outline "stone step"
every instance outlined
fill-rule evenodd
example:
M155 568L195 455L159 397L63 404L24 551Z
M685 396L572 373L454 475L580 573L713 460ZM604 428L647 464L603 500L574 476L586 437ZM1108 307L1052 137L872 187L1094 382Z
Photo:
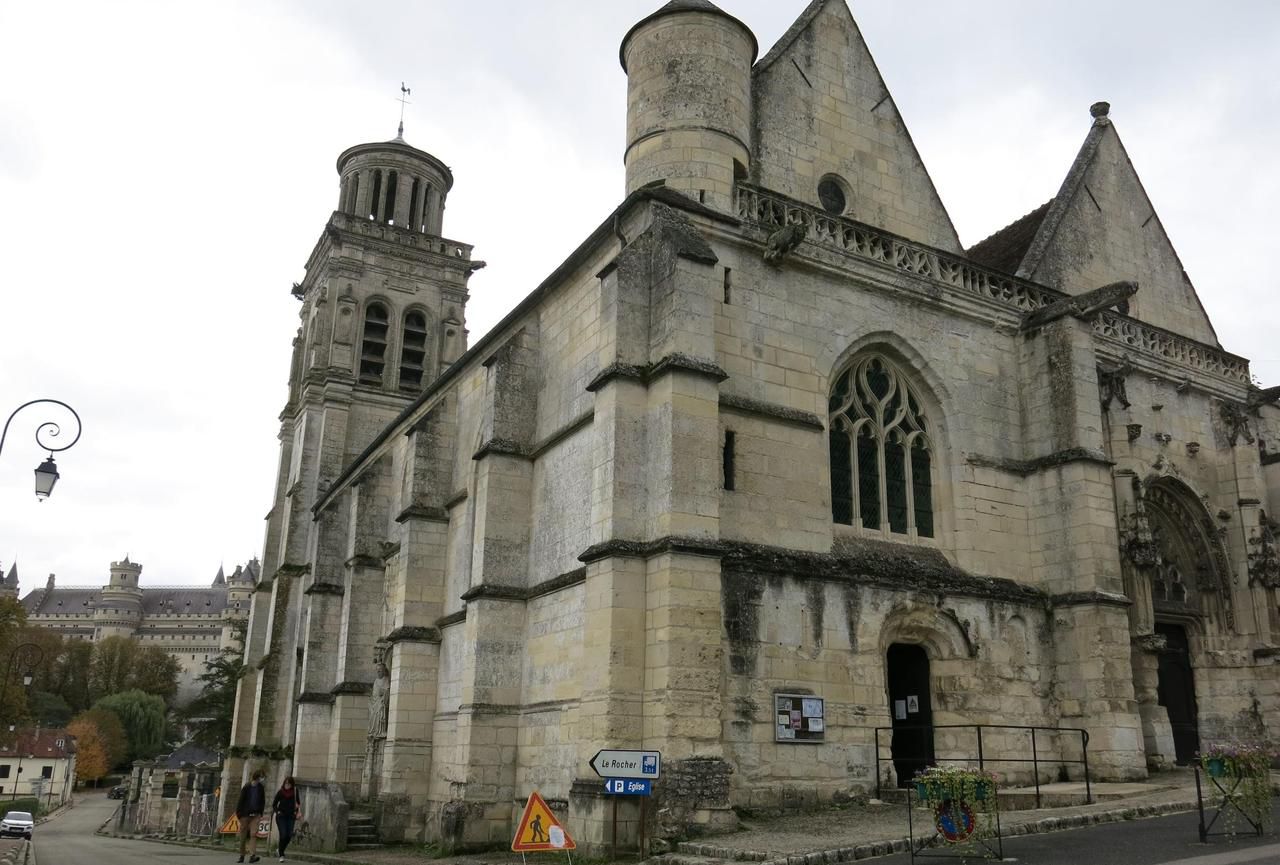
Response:
M383 845L375 843L347 843L347 850L349 851L368 850L381 849Z

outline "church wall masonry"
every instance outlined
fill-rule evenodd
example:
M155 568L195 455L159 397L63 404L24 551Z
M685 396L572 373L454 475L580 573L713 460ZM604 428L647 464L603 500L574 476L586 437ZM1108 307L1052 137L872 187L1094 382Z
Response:
M914 757L883 728L895 723L893 655L927 659L920 687L936 725L1005 723L1088 729L1094 778L1141 778L1217 737L1280 735L1276 529L1262 516L1277 507L1279 415L1242 360L1216 345L1159 243L1136 252L1131 220L1137 180L1126 160L1072 168L1105 206L1081 234L1065 203L1046 233L996 268L987 249L964 252L847 9L836 0L816 0L761 62L747 26L703 1L677 0L631 30L621 55L631 80L626 199L507 318L463 353L471 246L444 239L438 215L404 226L400 203L374 210L351 171L421 171L441 197L453 181L440 161L398 139L344 153L344 195L297 288L303 319L281 431L281 477L268 521L265 578L254 598L229 779L261 763L324 787L328 810L369 809L384 840L432 841L449 850L508 844L521 800L535 787L587 848L608 838L608 803L587 762L598 748L657 748L665 755L648 834L673 838L732 826L735 806L789 807L860 795L905 781ZM777 694L822 697L826 724L818 744L777 741ZM417 338L403 325L419 309L432 336L420 388L402 388L401 349ZM1079 757L1075 737L1043 733L1044 781ZM962 759L974 749L971 731L936 729L931 757ZM1201 709L1187 718L1170 705L1168 675L1182 669ZM988 757L1030 747L1023 732L986 738ZM345 845L337 816L308 843L330 850ZM1033 258L1057 275L1049 284L1014 275ZM1089 140L1116 133L1096 105ZM624 835L637 831L635 802L622 804ZM1031 770L1011 764L1001 774L1029 782Z

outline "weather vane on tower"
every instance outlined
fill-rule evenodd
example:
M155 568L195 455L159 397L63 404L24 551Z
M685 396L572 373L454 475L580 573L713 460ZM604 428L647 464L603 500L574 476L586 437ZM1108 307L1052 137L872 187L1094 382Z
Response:
M402 81L400 88L402 94L399 98L401 105L400 119L397 138L403 140L403 136L404 126L403 122L405 105L409 103L407 98L411 92L410 88L406 87L404 82Z

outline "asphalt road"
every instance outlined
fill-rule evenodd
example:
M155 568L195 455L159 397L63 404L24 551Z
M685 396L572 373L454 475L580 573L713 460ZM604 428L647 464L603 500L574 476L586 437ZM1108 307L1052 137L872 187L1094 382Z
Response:
M1004 862L1016 862L1022 865L1189 865L1280 865L1280 835L1211 837L1206 844L1200 844L1198 834L1198 814L1193 812L1150 819L1100 825L1052 833L1005 838L1003 846ZM909 865L908 853L871 860L878 865ZM1280 827L1280 802L1278 798L1273 807L1275 826ZM961 861L953 858L932 860L942 865ZM917 865L931 862L928 858L917 857ZM969 858L970 864L983 861Z
M120 801L108 799L105 790L78 796L75 807L36 827L34 841L39 865L216 865L227 865L235 861L235 856L158 843L111 838L94 835L95 830L114 813Z

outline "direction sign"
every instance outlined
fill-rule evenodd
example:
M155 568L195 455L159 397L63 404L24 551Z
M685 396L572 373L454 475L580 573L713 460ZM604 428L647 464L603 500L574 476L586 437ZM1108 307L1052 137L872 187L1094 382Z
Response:
M636 750L601 750L594 755L590 762L591 767L601 778L612 778L656 779L660 776L661 752Z
M607 793L617 795L629 795L650 796L652 789L652 781L648 779L611 778L605 780L605 789Z

